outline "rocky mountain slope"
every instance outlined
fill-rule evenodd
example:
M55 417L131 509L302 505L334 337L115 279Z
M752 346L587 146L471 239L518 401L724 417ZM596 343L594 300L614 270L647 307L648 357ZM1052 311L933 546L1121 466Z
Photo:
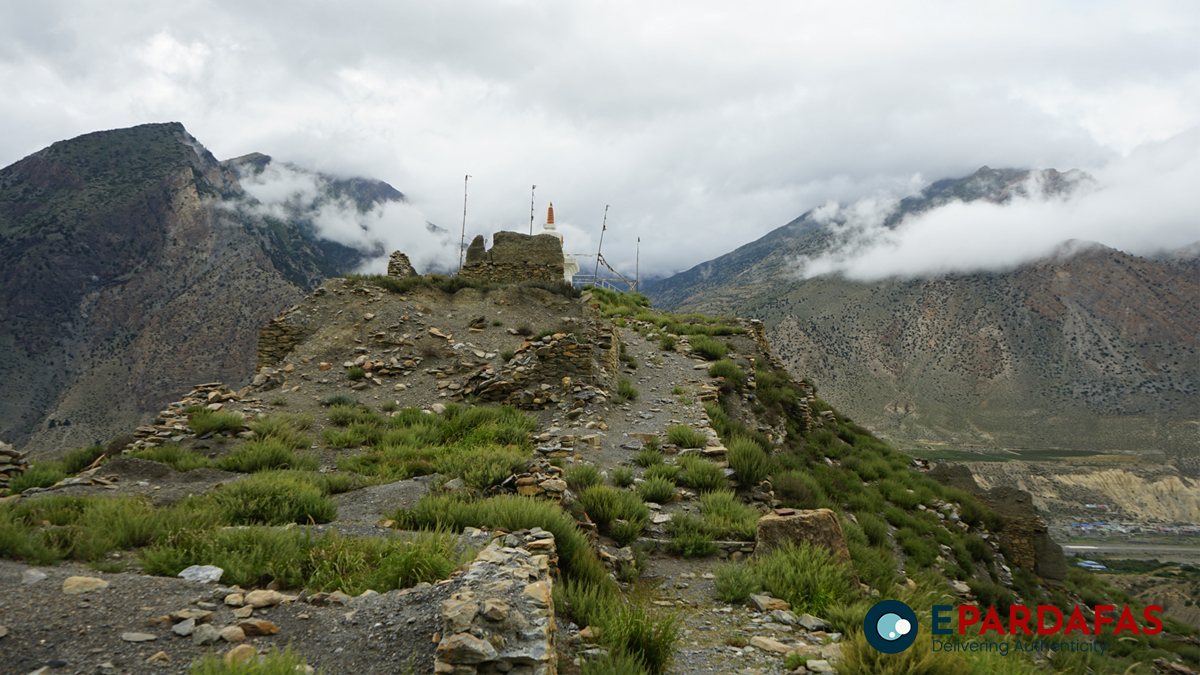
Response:
M1177 456L1194 452L1200 441L1194 419L1200 404L1196 334L1200 334L1200 282L1194 249L1150 260L1096 245L1064 248L1062 254L1005 272L945 275L934 278L861 283L830 275L801 280L793 274L796 256L817 254L834 245L835 233L812 212L731 253L644 288L657 303L678 311L729 313L760 318L790 371L820 383L822 395L859 421L900 443L1067 448L1101 450L1161 450ZM968 178L936 183L921 194L904 200L887 221L892 226L907 214L927 210L952 199L1004 202L1026 186L1027 172L983 169ZM1050 171L1040 184L1051 193L1062 192L1085 178Z
M273 217L256 211L238 179L269 166L271 158L258 154L221 164L177 122L93 133L55 144L0 171L0 354L0 439L43 453L105 440L136 425L182 389L211 377L236 383L253 373L256 331L271 315L301 298L324 278L351 270L361 262L365 253L321 238L302 212ZM365 180L338 181L323 179L333 197L350 197L362 208L404 197L385 183Z

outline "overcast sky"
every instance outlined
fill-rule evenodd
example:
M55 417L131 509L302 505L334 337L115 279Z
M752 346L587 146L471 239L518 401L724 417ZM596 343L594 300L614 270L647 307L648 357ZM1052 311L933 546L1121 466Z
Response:
M178 120L220 159L256 151L323 171L377 177L403 191L423 217L457 234L462 224L463 176L471 173L467 235L505 229L528 231L531 184L536 184L537 221L551 200L572 252L593 253L606 204L611 205L604 245L607 259L632 273L636 236L642 236L642 273L678 271L727 252L822 204L905 194L939 178L965 175L980 167L1082 168L1098 176L1106 200L1072 211L1070 234L1125 248L1172 247L1200 239L1200 201L1160 189L1199 179L1200 73L1200 3L1139 1L875 2L299 2L184 0L177 2L76 2L0 0L0 165L7 165L53 142L95 130ZM983 213L978 220L994 234L1005 230L1014 216ZM931 226L941 233L975 214L950 213ZM1146 232L1120 240L1116 212ZM976 255L986 267L990 245Z

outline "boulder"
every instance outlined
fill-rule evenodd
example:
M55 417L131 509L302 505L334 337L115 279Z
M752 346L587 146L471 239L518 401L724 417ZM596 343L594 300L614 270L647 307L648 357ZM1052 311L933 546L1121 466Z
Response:
M794 514L788 515L768 514L759 519L757 526L757 544L754 555L761 556L768 554L786 541L798 545L804 542L827 549L839 560L847 565L851 565L851 559L837 515L831 509L817 509L815 510L796 510Z

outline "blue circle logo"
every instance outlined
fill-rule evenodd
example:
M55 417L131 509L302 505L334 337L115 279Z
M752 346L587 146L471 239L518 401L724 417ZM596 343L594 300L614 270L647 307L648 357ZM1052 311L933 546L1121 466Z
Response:
M863 630L869 644L879 652L894 654L903 651L912 645L917 635L917 621L915 613L909 606L902 602L894 600L884 600L874 605L868 612L864 620Z

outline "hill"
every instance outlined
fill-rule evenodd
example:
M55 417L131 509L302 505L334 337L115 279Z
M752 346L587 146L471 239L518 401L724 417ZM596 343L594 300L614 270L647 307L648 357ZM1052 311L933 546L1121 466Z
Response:
M1149 260L1096 245L1065 246L1059 255L1003 272L943 275L932 279L893 279L866 284L828 275L802 280L794 273L797 256L815 256L835 245L836 231L812 211L758 240L680 274L643 286L656 303L679 312L727 313L760 318L790 371L820 383L822 395L861 423L906 447L1005 447L1116 451L1161 451L1178 458L1193 453L1199 441L1193 415L1200 406L1196 375L1200 370L1195 337L1200 331L1200 283L1193 250ZM892 227L908 214L929 210L952 199L1004 202L1028 185L1028 172L984 168L968 178L940 181L901 203L884 224ZM1049 195L1067 192L1086 177L1049 171L1039 184Z
M271 315L300 299L326 277L354 270L369 253L322 239L303 209L275 217L259 208L238 179L270 166L270 157L256 154L221 164L177 122L99 132L56 143L0 171L0 352L0 438L40 453L105 440L144 421L190 383L212 378L238 382L253 374L256 331ZM404 197L385 183L363 179L341 180L315 175L331 198L351 198L362 208Z

